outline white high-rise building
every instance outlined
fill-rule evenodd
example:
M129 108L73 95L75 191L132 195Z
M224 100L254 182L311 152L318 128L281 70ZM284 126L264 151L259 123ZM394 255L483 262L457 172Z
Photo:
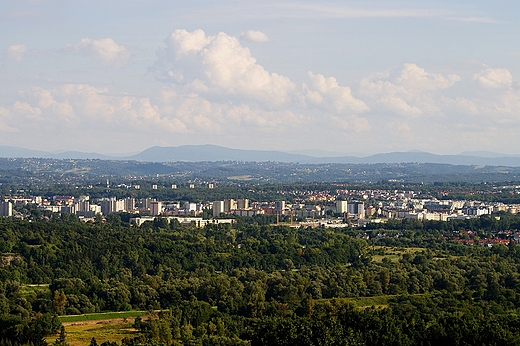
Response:
M12 216L13 214L12 203L9 201L0 201L0 216Z
M348 202L347 201L343 201L339 200L337 201L336 202L336 213L343 214L347 212L348 204Z

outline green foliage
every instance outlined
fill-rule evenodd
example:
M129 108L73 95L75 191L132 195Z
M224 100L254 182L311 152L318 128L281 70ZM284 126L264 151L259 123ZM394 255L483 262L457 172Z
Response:
M149 310L150 318L137 319L135 325L142 333L137 339L125 339L123 345L250 345L415 345L514 344L519 342L520 276L520 249L518 245L489 247L455 245L444 239L451 229L436 230L437 224L397 223L398 231L385 230L387 237L376 237L383 230L320 229L262 225L249 218L231 228L211 225L201 229L176 225L173 229L159 223L143 228L129 227L119 218L110 223L83 223L72 220L28 221L2 219L0 223L1 238L10 243L10 256L15 259L0 269L0 340L18 344L43 344L43 337L59 330L60 323L55 313L74 314L108 311ZM415 248L400 252L399 260L371 262L371 254L380 255L384 244ZM355 307L344 302L359 297L379 307ZM501 227L500 223L483 219L473 226L486 228ZM375 240L358 239L356 235L366 230ZM37 289L28 289L23 285L50 283ZM58 345L66 344L64 332L57 341Z

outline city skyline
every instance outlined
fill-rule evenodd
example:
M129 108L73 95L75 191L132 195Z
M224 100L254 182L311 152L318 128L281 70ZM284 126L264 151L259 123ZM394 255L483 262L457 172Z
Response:
M491 4L481 1L435 1L386 3L378 1L277 2L221 1L111 1L17 0L0 3L0 24L3 34L0 41L0 144L52 151L67 149L86 152L113 153L137 152L152 146L173 146L207 144L243 149L294 151L299 150L323 150L347 154L418 150L441 154L455 154L465 151L488 151L518 155L520 116L520 75L518 37L520 26L517 22L518 4Z

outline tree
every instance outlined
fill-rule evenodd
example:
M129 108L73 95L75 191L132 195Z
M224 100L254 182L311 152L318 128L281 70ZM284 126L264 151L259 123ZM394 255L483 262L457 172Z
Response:
M59 338L55 340L54 346L68 346L68 344L66 342L66 334L64 326L61 326L60 331Z
M54 305L54 309L57 314L62 314L65 308L66 302L66 296L64 292L60 290L56 291L54 291L53 300Z

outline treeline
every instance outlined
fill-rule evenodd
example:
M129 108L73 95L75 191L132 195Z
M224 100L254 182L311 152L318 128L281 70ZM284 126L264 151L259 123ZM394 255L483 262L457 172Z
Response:
M468 219L458 219L447 221L441 221L409 219L390 219L384 223L368 223L364 229L371 230L404 230L439 231L449 231L447 232L462 230L479 231L489 233L510 230L520 230L520 214L498 213L500 214L484 215L476 218Z

